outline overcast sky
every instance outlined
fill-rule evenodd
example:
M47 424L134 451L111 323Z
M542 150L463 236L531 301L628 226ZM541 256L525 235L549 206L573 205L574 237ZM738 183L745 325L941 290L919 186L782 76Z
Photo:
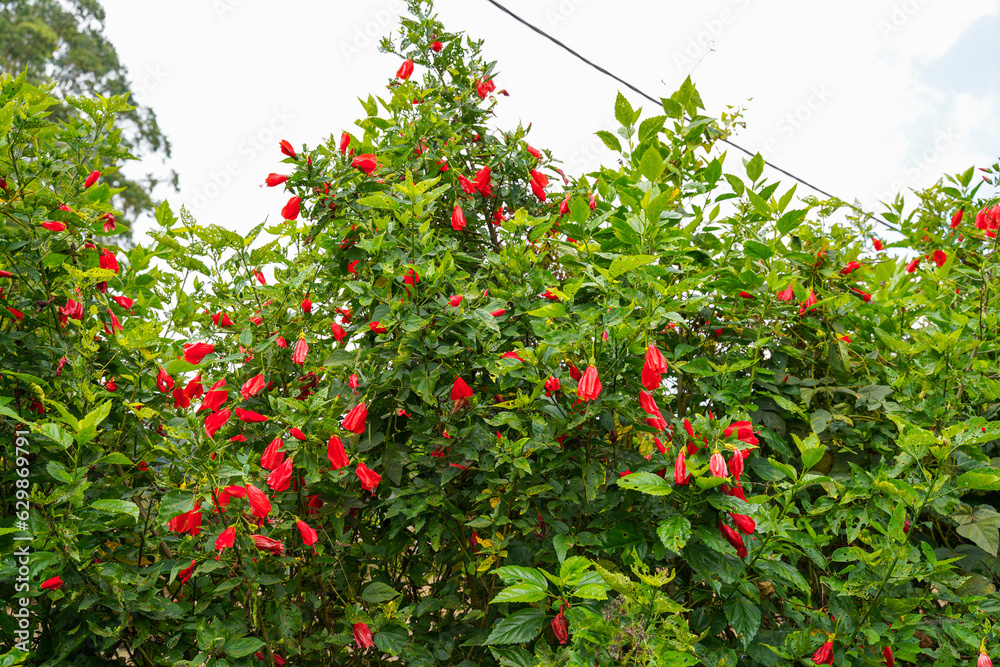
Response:
M895 193L932 184L942 174L992 164L1000 154L1000 56L1000 0L841 0L837 2L739 0L503 0L502 4L652 96L667 96L691 73L710 114L717 115L730 106L745 107L746 128L733 140L824 190L872 208ZM184 202L200 221L245 231L268 216L274 221L288 195L259 187L268 172L281 170L278 141L314 145L347 128L363 113L356 98L382 94L399 65L398 57L378 53L377 40L396 29L404 0L290 0L280 3L257 0L174 0L170 3L105 0L108 35L131 74L138 100L154 109L173 146L172 168L180 174L181 193L166 193L176 210ZM531 144L551 149L575 175L612 161L594 131L614 128L613 101L620 86L482 0L437 0L436 10L447 29L485 39L486 56L498 61L497 85L512 95L501 99L497 123L502 128L532 122ZM625 90L631 101L654 115L653 103ZM741 154L730 148L727 168L736 171Z

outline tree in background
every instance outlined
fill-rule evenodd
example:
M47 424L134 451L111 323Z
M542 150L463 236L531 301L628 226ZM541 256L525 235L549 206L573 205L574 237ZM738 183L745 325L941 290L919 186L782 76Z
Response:
M62 102L53 112L57 120L79 112L66 102L68 96L106 97L126 95L134 109L117 114L115 127L121 130L121 147L136 155L158 155L168 159L171 153L170 143L160 128L153 110L137 104L133 96L134 87L113 46L104 35L105 11L98 0L12 0L0 3L0 70L15 76L26 71L28 81L36 84L56 82L53 95ZM131 179L116 169L104 170L104 179L114 188L126 188L115 200L125 219L131 221L144 211L151 211L156 206L151 194L160 179L150 171L141 178ZM178 175L170 171L170 183L176 188Z

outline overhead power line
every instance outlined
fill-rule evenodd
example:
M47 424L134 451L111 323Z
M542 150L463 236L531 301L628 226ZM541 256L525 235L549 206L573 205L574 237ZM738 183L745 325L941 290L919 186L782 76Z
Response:
M662 104L662 101L657 99L625 80L587 58L558 39L519 16L496 0L485 0L517 21L555 44L591 67L611 78L641 96L658 105ZM766 160L764 160L764 164L815 191L829 198L845 201ZM728 139L722 138L723 142L753 158L756 154ZM895 231L900 231L895 226L875 216L875 220L887 226Z

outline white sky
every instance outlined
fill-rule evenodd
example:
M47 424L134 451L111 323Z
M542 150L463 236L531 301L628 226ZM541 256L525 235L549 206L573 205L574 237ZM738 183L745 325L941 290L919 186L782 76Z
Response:
M992 164L1000 154L1000 77L998 0L842 0L822 3L797 0L718 0L701 2L653 0L503 0L505 6L654 97L667 96L691 73L712 116L731 106L745 106L747 127L734 140L809 182L849 201L857 198L870 209L899 191L930 185L943 174ZM377 50L378 39L396 29L404 0L290 0L281 3L258 0L174 0L170 3L105 0L108 35L131 74L138 100L154 109L175 150L170 166L180 174L181 193L164 192L176 211L184 202L199 221L243 231L268 217L275 222L288 195L277 189L258 188L267 173L285 171L277 145L281 139L312 146L346 129L363 113L356 98L383 94L400 61ZM552 150L575 175L613 159L593 132L614 127L613 104L618 85L482 0L437 0L436 11L447 28L485 39L486 56L498 62L497 86L511 92L499 105L499 127L532 122L531 144ZM654 115L653 104L625 90L631 101ZM730 148L727 169L736 171L741 154Z

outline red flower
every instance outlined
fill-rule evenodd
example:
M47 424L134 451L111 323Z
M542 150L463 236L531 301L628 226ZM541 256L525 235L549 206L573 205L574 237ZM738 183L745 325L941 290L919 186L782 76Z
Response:
M461 295L450 296L449 301L450 305L454 307L458 307L462 302L465 296Z
M285 456L281 450L284 446L283 440L280 436L273 439L265 449L260 460L260 464L263 469L271 471L278 467L282 462Z
M174 517L168 521L167 526L169 530L173 532L188 533L192 535L198 535L201 529L202 515L199 509L196 508L188 512L183 513Z
M245 382L240 391L241 395L244 400L256 395L264 389L265 385L264 375L258 374Z
M800 305L799 314L800 316L804 314L807 310L811 310L815 305L818 301L812 289L810 289L809 293L806 300Z
M516 351L510 351L503 354L500 358L509 358L516 359L522 362L525 361L518 355Z
M262 551L267 551L274 555L282 555L284 552L284 547L283 543L275 539L260 535L253 535L252 538L257 548Z
M752 446L756 446L760 443L754 435L752 424L750 421L738 421L733 423L724 429L724 437L730 437L735 431L737 439L742 441L748 445Z
M23 320L24 316L22 312L14 308L8 307L7 309L19 322Z
M386 333L387 330L382 326L381 326L379 321L373 321L369 323L369 327L371 331L377 334Z
M354 639L358 647L362 649L373 648L375 647L371 631L365 623L355 623L353 626L353 631Z
M725 460L723 456L719 451L712 454L710 461L710 471L713 476L722 478L727 477L727 469Z
M443 48L444 45L439 41L435 41L431 43L430 47L432 51L436 52L440 52Z
M740 450L736 450L732 455L728 463L728 468L731 475L738 481L744 469L744 459L747 454Z
M162 368L160 368L156 377L156 384L159 391L165 393L174 388L175 383L171 376Z
M756 297L755 296L745 291L741 291L737 294L742 298L747 299L753 299Z
M100 268L113 270L116 274L119 272L120 267L115 255L106 248L103 248L99 260Z
M403 80L408 80L412 74L414 69L414 64L412 60L408 59L402 63L396 74L396 77Z
M266 482L275 492L282 492L288 489L292 473L293 464L292 459L286 459L268 475Z
M306 359L309 349L308 345L305 338L299 338L294 349L292 357L292 362L296 364L302 365Z
M987 653L981 651L977 661L977 667L993 667L992 661ZM830 663L832 665L832 659Z
M181 570L178 574L178 579L182 585L186 584L190 579L193 574L196 563L196 559L192 559L190 566Z
M685 459L685 450L681 447L675 462L674 479L676 485L686 485L689 481L690 477L687 471Z
M506 313L506 309L499 309L492 311L491 314L494 317L499 317L505 314Z
M214 434L227 422L230 417L231 413L227 407L207 415L204 421L204 426L206 433L210 439L214 438Z
M213 323L217 326L224 327L232 326L232 322L227 313L220 312L217 313L211 316Z
M349 465L349 461L341 441L338 436L331 436L328 442L328 450L327 454L331 464L331 470L339 470Z
M358 169L367 175L371 175L377 168L377 159L375 155L371 154L363 154L355 157L352 162L352 167Z
M301 441L306 440L306 435L299 429L294 427L290 429L290 434L297 439Z
M791 284L784 290L780 291L776 293L776 298L781 301L789 301L794 299L793 283Z
M471 181L464 176L460 174L456 174L463 192L467 194L475 194L477 190L476 185Z
M357 269L357 265L362 261L360 260L355 260L348 263L348 271L353 275L358 275Z
M494 226L502 226L503 222L505 221L505 217L502 208L498 208L493 215L493 222Z
M568 638L568 625L561 608L559 612L551 622L551 626L555 636L561 645L567 644Z
M895 661L893 652L890 646L886 646L882 652L887 667L894 667Z
M476 91L481 99L485 99L487 95L495 90L495 85L491 79L484 81L477 81L476 86Z
M49 231L58 232L64 231L66 229L66 225L60 222L54 221L48 221L41 223L41 226Z
M346 132L342 132L339 146L341 154L346 154L351 140L350 134Z
M756 525L755 521L751 517L734 513L730 513L730 516L740 531L747 535L751 535L755 531Z
M583 374L578 384L577 392L579 400L584 401L596 400L603 388L600 381L597 370L593 365L589 365Z
M278 336L275 340L275 343L278 347L283 349L287 347L287 342L282 336Z
M477 172L472 180L476 187L476 189L483 197L487 197L491 196L491 169L487 166L481 169Z
M550 376L545 380L544 387L547 396L551 397L553 393L561 391L561 385L560 380L554 377Z
M190 407L191 402L190 399L181 387L177 386L173 391L174 405L175 409L184 409Z
M357 388L359 385L359 376L356 374L352 374L349 378L348 386L353 389L355 394L357 394Z
M214 384L206 394L198 410L199 411L206 409L216 412L228 399L228 390L224 389L226 382L224 378Z
M743 558L747 557L747 552L743 538L740 534L720 521L719 525L720 531L726 539L736 549L738 557Z
M882 242L878 239L877 238L873 238L873 244L876 251L882 251L883 247L884 247Z
M307 546L312 546L317 542L318 538L316 531L303 521L299 520L296 524L301 536L303 543Z
M850 261L840 272L841 275L848 275L862 266L856 261Z
M207 343L197 343L193 344L184 344L184 357L187 362L193 364L200 364L205 356L214 352L214 346Z
M110 392L115 392L118 387L114 382L113 378L109 379L105 385L105 389Z
M367 417L367 408L365 403L360 403L353 407L344 418L341 425L347 431L357 434L363 433L365 429L365 424Z
M245 493L247 500L251 507L251 511L252 515L260 519L265 518L271 510L271 504L268 498L262 491L252 484L246 484ZM230 492L230 488L228 486L225 491Z
M922 258L917 257L906 265L906 269L905 269L908 273L912 273L916 271Z
M964 212L964 208L958 210L953 216L950 226L951 229L955 229L960 224L963 217Z
M269 420L268 416L249 410L244 410L238 407L235 410L236 417L241 421L248 423L254 423L265 422Z
M532 155L537 160L541 159L541 152L537 149L529 145L528 144L526 149L528 153Z
M827 641L813 654L812 658L815 664L826 664L833 665L833 650L832 652L833 645L832 641Z
M296 220L300 214L301 206L301 199L296 196L292 196L288 201L281 211L284 220Z
M101 172L95 170L90 173L86 179L84 183L84 189L87 189L96 183L101 176Z
M130 313L132 313L133 300L124 296L116 296L112 297L113 302L114 301L120 306L125 309Z
M866 293L861 290L857 288L850 288L862 298L865 303L870 302L872 297L871 294Z
M453 402L457 402L461 400L470 398L473 394L472 390L466 382L460 377L456 377L454 381L450 396Z
M307 514L317 514L319 509L323 507L323 502L318 495L314 494L309 497L307 505Z
M105 213L97 217L100 220L104 219L103 228L104 232L107 233L113 232L116 228L116 219L114 215L110 213Z
M269 187L274 187L281 184L286 182L290 176L286 175L282 175L275 173L269 173L265 180L265 184Z
M382 478L379 474L371 470L363 463L359 463L356 469L356 473L364 489L370 491L374 495L375 490Z
M668 370L667 362L660 351L652 343L647 347L641 377L643 386L648 390L652 391L660 387L662 380L662 374Z
M64 306L59 308L60 318L60 322L64 327L68 319L74 319L82 322L83 312L82 304L74 299L69 298Z
M41 584L40 587L43 590L53 590L58 589L62 587L64 582L62 581L60 575L52 578L48 579Z
M301 305L302 311L306 314L311 314L312 310L312 302L307 296L302 300Z
M331 330L333 335L337 342L342 342L347 335L347 332L341 326L334 322L335 323L331 323Z
M217 538L215 541L215 549L220 551L215 560L221 560L222 551L227 548L231 548L233 546L235 537L235 526L230 526L223 531Z
M282 140L279 144L282 153L287 156L292 158L296 158L296 152L290 143L286 140Z
M944 251L940 250L935 250L933 253L933 260L939 268L945 264L947 260L947 255Z
M461 231L466 225L466 219L461 206L455 205L452 216L452 226L455 231Z

